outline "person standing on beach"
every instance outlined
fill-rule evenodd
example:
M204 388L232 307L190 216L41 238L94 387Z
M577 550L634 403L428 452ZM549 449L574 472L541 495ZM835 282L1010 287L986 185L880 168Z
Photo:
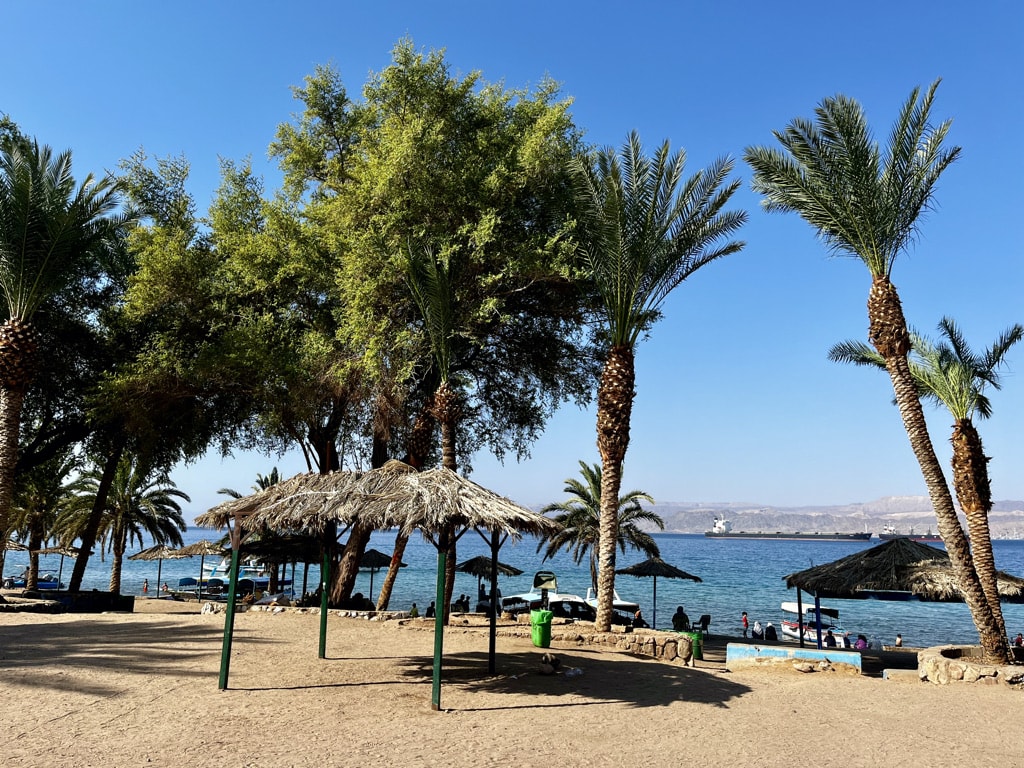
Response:
M741 619L742 623L742 635L745 639L748 636L749 624L747 612L743 611Z
M149 589L148 580L149 579L144 579L142 586L142 592L143 594L147 594Z

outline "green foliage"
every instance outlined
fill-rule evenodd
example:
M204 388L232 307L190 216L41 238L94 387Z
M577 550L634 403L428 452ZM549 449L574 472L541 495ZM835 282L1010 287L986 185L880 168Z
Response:
M740 180L726 181L733 168L732 160L720 159L684 181L685 151L670 154L669 142L664 142L651 158L645 156L638 134L630 134L619 155L609 147L597 153L596 157L577 156L572 163L582 215L583 240L581 249L590 277L599 293L610 345L633 348L637 340L660 316L660 308L670 292L703 265L742 249L743 242L726 240L746 222L746 212L722 210L740 184Z
M561 549L567 549L578 566L589 555L592 585L596 589L596 560L599 550L602 467L598 464L589 465L580 460L580 469L583 481L567 477L564 491L573 498L547 505L541 514L558 513L554 519L563 527L539 542L537 552L544 548L544 560L550 559ZM664 522L660 516L642 506L642 500L654 504L654 499L644 492L633 490L620 495L617 508L618 520L617 548L625 554L627 546L641 551L649 557L660 557L660 550L652 536L638 526L645 522L659 530L664 530Z
M810 224L833 253L861 258L875 277L889 277L896 257L907 248L914 237L921 213L929 208L933 191L943 171L960 156L960 147L942 147L952 121L948 120L934 127L930 123L931 106L940 81L936 80L923 94L916 87L903 106L884 152L872 135L860 103L842 94L823 100L815 111L815 120L796 118L783 131L774 133L782 148L748 147L744 159L754 170L752 189L764 195L762 205L767 211L796 212Z

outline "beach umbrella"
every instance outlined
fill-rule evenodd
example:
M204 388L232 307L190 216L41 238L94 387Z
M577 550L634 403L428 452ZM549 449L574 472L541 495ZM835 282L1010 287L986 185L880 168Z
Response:
M523 571L513 566L503 563L494 561L490 556L479 555L469 559L456 566L456 571L476 576L478 580L478 596L481 592L481 583L483 578L491 579L495 570L497 574L508 576L516 576L521 575Z
M359 567L361 569L369 570L370 574L369 599L373 600L373 579L376 571L390 566L392 557L375 549L369 549L364 552L360 560ZM406 567L406 563L399 563L398 567Z
M159 544L150 547L128 557L131 560L138 560L147 561L158 560L158 571L156 583L157 594L159 595L161 581L162 559L180 559L188 556L181 553L181 550L163 544Z
M223 557L227 551L221 544L203 539L182 547L177 550L178 554L183 557L189 557L200 556L200 567L199 576L197 580L197 598L201 597L205 562L205 557L209 555Z
M833 561L784 576L787 587L814 593L823 598L857 599L914 599L937 602L958 602L963 600L963 595L946 551L905 537L888 541ZM997 587L1001 598L1008 601L1024 600L1024 579L999 571L997 575Z
M73 559L77 558L81 553L81 549L76 547L55 546L31 551L31 554L42 555L51 555L55 554L60 556L58 575L58 590L59 592L62 576L63 564L65 557Z
M420 472L410 471L401 462L389 462L379 470L381 474L393 473L387 489L367 496L360 501L361 514L377 528L397 527L406 534L419 529L435 547L438 553L436 590L435 639L431 707L440 710L440 690L444 624L444 577L448 546L451 536L459 537L464 530L475 529L490 543L492 555L492 591L496 592L496 567L498 551L505 538L525 533L544 534L559 530L559 524L481 486L451 470L441 467ZM489 654L489 670L494 671L496 624L496 611L491 611Z
M639 577L653 577L653 606L651 627L656 628L657 584L658 577L680 579L688 579L699 583L703 581L700 577L690 574L666 562L659 557L654 557L647 560L622 569L616 570L616 574L629 575Z

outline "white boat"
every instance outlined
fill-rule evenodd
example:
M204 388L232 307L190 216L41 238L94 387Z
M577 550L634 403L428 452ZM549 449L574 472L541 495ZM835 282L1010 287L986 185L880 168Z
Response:
M557 580L551 572L538 572L534 581L534 586L529 592L506 596L501 599L502 611L514 614L540 609L546 598L548 607L556 617L592 621L596 620L596 596L592 588L588 589L586 600L575 593L565 593L557 591ZM624 625L631 624L635 613L640 608L637 603L623 600L615 592L613 604L613 623Z
M796 602L784 602L780 605L784 615L780 623L780 630L783 635L792 639L800 640L801 634L805 642L809 642L817 645L818 639L818 624L816 618L816 610L813 604L803 605L803 616L801 616ZM820 606L820 629L823 645L826 641L827 634L830 630L835 638L837 647L852 647L848 632L837 623L839 619L839 611L835 608Z

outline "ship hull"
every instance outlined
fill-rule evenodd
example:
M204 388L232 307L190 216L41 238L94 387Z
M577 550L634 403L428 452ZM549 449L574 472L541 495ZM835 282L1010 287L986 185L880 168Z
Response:
M886 541L896 539L909 539L916 542L929 543L942 543L942 539L940 535L934 534L924 534L920 535L908 534L884 534L879 534L879 540Z
M866 542L871 539L872 532L856 533L804 533L798 532L794 533L778 532L720 532L706 531L704 535L708 538L721 539L770 540L798 540L802 541L811 540Z

